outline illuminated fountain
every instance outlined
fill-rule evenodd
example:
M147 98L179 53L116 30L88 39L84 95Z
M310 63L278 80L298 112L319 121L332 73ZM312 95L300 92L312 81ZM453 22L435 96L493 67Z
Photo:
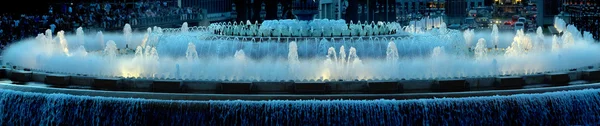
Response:
M600 54L597 45L590 44L589 34L573 35L578 30L567 26L562 36L545 36L539 32L533 35L518 31L516 35L500 34L496 30L492 30L492 34L480 34L470 30L462 32L445 28L445 23L434 21L434 23L421 25L435 27L430 30L425 29L421 32L385 35L364 32L365 37L358 36L350 37L258 37L229 36L215 32L213 28L201 27L187 27L186 23L177 29L148 28L146 32L138 33L131 32L130 25L125 25L123 34L105 33L99 32L95 35L85 35L79 27L75 36L66 35L61 31L54 37L49 33L41 34L35 39L26 40L13 45L4 52L4 62L26 68L65 73L123 77L187 79L198 80L240 80L263 81L291 80L302 81L316 80L395 79L413 79L449 77L492 76L507 74L528 74L532 72L559 71L586 66L600 62L600 59L592 58ZM298 21L277 21L290 26ZM405 29L409 27L390 25L394 29ZM504 51L500 53L491 50L496 47ZM213 25L210 27L232 27L224 25ZM471 44L474 38L479 39L475 45ZM510 42L498 38L513 38ZM326 33L342 33L335 30ZM492 40L492 44L487 43L485 39ZM484 73L479 71L498 71ZM262 27L271 26L264 23ZM231 32L224 29L220 32ZM493 63L499 66L491 67ZM288 29L297 27L284 27ZM561 61L574 61L568 63ZM355 25L366 25L361 23Z

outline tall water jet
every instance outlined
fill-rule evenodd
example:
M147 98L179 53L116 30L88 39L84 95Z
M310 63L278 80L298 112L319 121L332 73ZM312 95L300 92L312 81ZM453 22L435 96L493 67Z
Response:
M177 64L175 66L175 76L176 78L180 78L181 77L180 70L180 66L181 65Z
M537 28L536 32L536 36L535 41L536 39L534 46L537 47L536 50L544 50L545 48L544 43L545 39L544 41L544 36L541 26Z
M46 35L42 34L37 34L39 35L35 38L40 42L40 44L44 46L44 48L47 52L46 51L46 55L51 55L53 51L56 46L54 43L55 42L51 39L48 39Z
M140 46L145 47L149 39L151 32L152 34L152 29L151 28L147 28L147 32L144 34L144 38L142 40L142 44L141 42Z
M446 34L448 31L447 26L445 22L441 22L441 24L439 26L439 32L442 34Z
M189 33L189 29L188 24L187 22L184 22L181 27L181 33Z
M198 54L196 50L196 46L191 42L189 42L188 45L186 52L186 57L188 61L197 61L198 59Z
M151 51L152 47L147 45L144 49L144 57L150 57L151 55Z
M117 49L118 49L115 42L113 40L109 40L106 44L106 46L104 50L103 49L104 56L108 58L108 59L112 61L113 60L116 58L117 53Z
M338 60L336 51L334 47L330 47L329 49L328 47L326 58L326 64L330 64L337 63Z
M571 46L572 45L576 44L575 43L575 39L572 34L572 33L568 31L564 31L566 32L563 32L563 34L561 38L562 38L562 47L566 48Z
M241 62L245 62L246 60L246 56L243 50L237 50L234 55L234 59L237 61Z
M336 61L340 62L337 64L341 65L345 65L347 62L346 56L345 47L342 45L339 50L339 54L338 58L340 58Z
M592 34L590 32L586 31L583 33L583 39L587 42L594 42L595 41Z
M135 52L134 60L138 60L143 58L144 56L144 51L142 47L143 46L137 46Z
M390 41L388 44L386 54L386 60L392 62L396 62L399 58L398 50L396 45L394 41ZM442 25L444 25L443 23Z
M526 35L525 35L523 30L518 30L516 35L513 40L513 41L510 46L506 49L505 55L510 56L523 56L523 55L528 53L528 52L532 51L533 47L533 45L530 39L531 38Z
M554 26L559 33L565 31L566 29L566 25L567 25L565 21L562 19L558 17L555 17L554 22Z
M288 60L289 64L293 64L294 65L299 63L298 55L297 44L295 41L293 41L289 43L289 46L288 51L289 49L288 56Z
M64 54L69 55L70 55L68 47L68 43L64 35L64 30L63 32L62 30L58 32L57 35L59 39L60 48L61 48Z
M82 27L78 27L76 30L76 34L78 42L77 41L78 45L84 45L85 43L84 38L85 40L85 35Z
M98 31L96 35L97 40L98 38L99 47L105 47L104 35L103 35L102 31Z
M465 40L466 46L469 48L473 47L472 46L472 44L471 44L474 37L474 30L472 29L468 29L463 32L463 36Z
M127 46L131 45L132 33L132 29L130 25L130 24L127 23L127 25L126 23L123 29L124 36L126 44L126 47L129 47Z
M436 47L435 46L431 54L431 57L435 59L440 58L444 56L445 56L445 51L443 47L439 46Z
M491 35L493 40L494 48L497 48L498 47L499 39L499 30L497 24L493 24L492 32Z
M475 55L476 60L481 60L485 58L486 58L487 54L487 51L486 42L484 38L480 38L477 43L474 51L475 52L474 56Z
M159 57L157 49L154 47L152 47L150 54L149 59L155 62L158 62Z
M560 45L558 41L558 37L555 35L553 35L552 40L552 44L551 51L554 52L558 52L560 48Z
M582 40L583 36L581 32L582 31L579 31L577 27L576 28L573 24L569 24L568 26L567 24L567 28L566 30L571 33L572 36L574 40L578 41Z
M359 57L358 57L356 48L352 47L351 46L348 54L348 64L357 65L361 64L362 62Z
M289 71L289 75L293 76L297 76L296 73L297 69L299 69L299 66L298 66L300 62L298 58L297 42L293 41L291 43L290 41L288 48L289 52L288 53L288 57L287 57L289 68L288 66Z
M73 54L73 56L84 57L88 55L88 53L83 45L80 45L75 51Z
M52 40L53 38L53 33L51 29L47 29L45 32L45 37L46 35L47 39Z

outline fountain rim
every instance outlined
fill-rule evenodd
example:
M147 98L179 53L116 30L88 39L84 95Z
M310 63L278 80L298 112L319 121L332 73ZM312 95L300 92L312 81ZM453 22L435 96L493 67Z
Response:
M149 100L169 100L202 101L240 100L251 101L278 100L343 100L403 100L426 99L453 98L487 97L496 96L508 96L522 94L536 94L552 92L575 90L594 89L600 89L600 83L592 83L577 85L575 85L522 89L492 90L457 92L445 92L423 93L374 94L202 94L180 93L148 92L118 91L98 90L78 89L47 87L39 87L23 85L11 84L0 82L0 89L48 94L64 94L78 96L106 97L121 98L137 98Z

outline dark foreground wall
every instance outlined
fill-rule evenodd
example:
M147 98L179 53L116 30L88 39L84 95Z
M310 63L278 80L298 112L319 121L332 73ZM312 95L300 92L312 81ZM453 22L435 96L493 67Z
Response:
M598 124L600 120L600 89L583 90L525 95L484 97L472 98L450 98L419 100L377 100L355 101L340 100L322 101L175 101L77 96L61 94L48 94L24 92L0 89L0 125L51 125L55 124L70 125L158 125L243 125L247 124L256 125L293 125L339 124L344 125L399 125L404 124L413 125L430 124L435 125L442 124L507 125L505 124L548 125L575 124Z

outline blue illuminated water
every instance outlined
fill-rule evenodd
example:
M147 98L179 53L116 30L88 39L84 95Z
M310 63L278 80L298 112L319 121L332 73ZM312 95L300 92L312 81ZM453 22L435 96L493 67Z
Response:
M193 101L151 100L127 98L115 98L32 93L0 89L0 125L7 125L168 125L330 125L334 124L339 125L562 125L571 124L596 125L600 120L600 89L568 91L539 94L527 94L508 96L498 96L463 98L450 98L407 100L332 100L320 101L316 100L298 101L279 100L275 101Z

